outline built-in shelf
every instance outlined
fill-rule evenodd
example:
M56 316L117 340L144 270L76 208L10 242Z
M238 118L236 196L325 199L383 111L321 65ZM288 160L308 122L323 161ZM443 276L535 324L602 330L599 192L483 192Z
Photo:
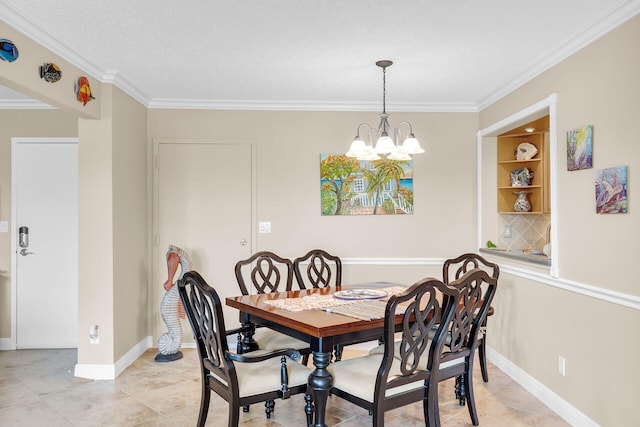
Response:
M497 159L497 204L498 213L523 214L540 214L548 211L548 205L546 193L547 180L545 166L547 153L545 147L545 135L543 131L521 134L513 134L509 133L498 136ZM522 168L526 168L534 174L530 186L513 186L511 182L511 173ZM533 144L539 152L531 159L523 160L515 159L518 146L525 142ZM526 196L531 204L531 210L527 212L515 211L514 204L518 196L514 193L526 190Z

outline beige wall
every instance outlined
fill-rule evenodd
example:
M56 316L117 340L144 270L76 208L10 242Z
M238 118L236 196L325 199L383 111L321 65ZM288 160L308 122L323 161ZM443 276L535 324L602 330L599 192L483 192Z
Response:
M474 250L474 229L475 133L478 127L476 113L420 113L409 114L391 113L391 124L404 120L410 120L427 153L414 156L414 189L415 211L413 215L395 216L321 216L320 202L319 157L321 153L343 153L348 149L358 124L364 122L377 125L377 113L365 113L166 110L149 110L149 132L150 144L153 138L218 138L256 141L257 221L271 221L272 234L257 234L256 250L271 250L285 257L299 256L316 247L323 248L344 258L433 258L458 255L462 250ZM417 265L396 265L368 266L347 264L344 268L344 283L384 280L409 284L426 275L440 275L439 268L433 270ZM167 329L162 326L154 330L154 341ZM157 318L158 304L152 306L152 318ZM165 276L161 276L152 286L160 287ZM232 271L233 265L218 266ZM161 266L162 275L167 267Z
M113 99L113 147L112 154L113 216L114 302L115 360L117 360L149 334L148 317L149 255L148 236L149 216L148 207L147 170L146 109L119 90L115 89Z
M365 121L377 126L377 115L372 113L221 111L149 110L149 138L191 138L254 139L257 146L257 221L272 221L272 234L258 234L257 248L274 250L285 256L297 256L314 247L324 247L345 257L434 257L456 253L462 248L472 249L474 221L475 133L477 129L477 114L461 113L437 113L391 114L392 123L410 120L427 153L414 156L414 182L415 214L403 216L370 216L324 217L320 215L319 154L324 153L338 153L347 151L358 124Z
M640 294L633 267L640 257L640 221L634 205L634 170L640 169L640 146L635 130L640 114L640 80L637 75L640 65L640 17L636 17L480 113L480 127L484 128L554 93L558 93L558 155L559 272L562 279L636 296ZM635 409L640 374L635 368L640 345L635 338L640 320L639 311L510 275L503 275L496 297L496 314L490 321L489 345L599 424L605 426L640 425L640 414ZM595 170L622 165L628 166L629 214L597 215L595 210L594 174ZM594 169L568 172L566 165L566 131L589 124L594 125ZM566 357L566 377L557 374L558 354Z
M102 114L101 120L79 120L79 184L79 263L78 364L113 364L148 335L147 301L148 275L148 244L146 114L145 108L111 85L103 85ZM89 345L87 336L89 325L100 325L100 345Z
M58 110L0 110L0 221L8 221L10 231L12 227L11 166L11 137L77 137L77 119L73 116ZM11 232L6 233L0 233L0 338L11 338Z

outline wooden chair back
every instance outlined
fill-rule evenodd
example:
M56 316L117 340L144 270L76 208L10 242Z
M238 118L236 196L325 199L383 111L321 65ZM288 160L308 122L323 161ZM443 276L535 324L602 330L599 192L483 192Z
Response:
M292 289L293 275L293 262L289 259L284 258L270 251L262 251L254 254L248 259L237 262L235 266L235 273L238 284L243 295L247 295L250 293L249 288L254 289L258 294L285 291L289 291Z
M306 254L293 260L294 271L298 285L300 289L306 289L309 287L317 288L330 287L340 287L342 278L342 266L340 258L320 249L313 249Z

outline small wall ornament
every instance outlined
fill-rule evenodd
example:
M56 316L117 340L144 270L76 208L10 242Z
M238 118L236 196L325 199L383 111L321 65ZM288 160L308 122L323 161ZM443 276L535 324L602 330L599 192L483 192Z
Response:
M41 78L50 83L54 83L59 81L62 77L62 73L60 69L56 64L52 63L45 63L39 67L39 73Z
M87 103L96 98L92 96L89 81L87 77L83 76L79 78L75 88L75 91L77 95L77 100L83 103L83 106L86 106Z
M12 62L16 60L19 56L19 52L17 48L14 43L10 40L2 38L0 38L0 59L5 61Z
M525 167L520 169L514 170L510 173L511 181L511 185L515 187L522 186L530 186L532 180L534 176L534 172L527 168Z

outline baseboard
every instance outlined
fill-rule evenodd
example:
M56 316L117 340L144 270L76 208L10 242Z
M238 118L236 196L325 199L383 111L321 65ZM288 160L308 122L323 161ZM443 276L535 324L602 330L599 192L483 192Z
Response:
M16 346L15 343L13 343L11 338L0 338L0 350L16 350Z
M147 336L132 348L114 364L76 364L74 371L74 375L77 377L86 378L96 380L111 380L116 378L121 373L148 349L152 346L153 341L151 336Z
M504 372L510 377L547 406L571 425L586 427L599 427L599 425L587 416L523 370L505 357L497 352L489 346L487 346L487 359Z

